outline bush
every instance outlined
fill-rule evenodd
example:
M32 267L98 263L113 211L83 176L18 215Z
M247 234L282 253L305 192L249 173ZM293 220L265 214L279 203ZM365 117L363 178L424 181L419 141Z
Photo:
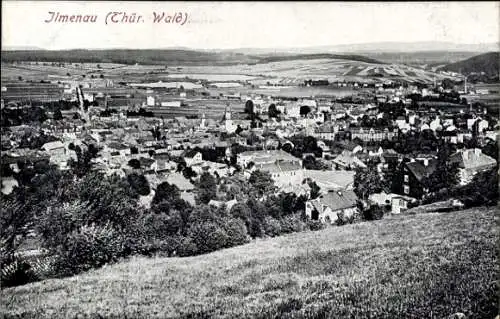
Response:
M281 233L281 225L280 221L270 216L267 216L264 221L263 225L265 234L271 237L279 236Z
M340 226L348 224L352 224L355 220L356 216L354 214L350 216L346 216L342 211L337 214L338 219L336 221L337 226Z
M180 240L178 248L176 252L176 254L182 257L196 255L198 252L198 248L192 238L188 237L181 237Z
M38 280L38 279L29 263L25 261L22 261L17 258L7 263L2 262L0 274L0 279L1 287L9 287L21 285Z
M225 220L223 227L228 237L227 244L226 242L226 247L230 247L240 245L249 242L249 237L247 232L247 228L242 220L233 218L230 218Z
M371 205L369 208L363 211L363 218L366 220L379 220L383 218L384 214L384 208L380 206L376 205Z
M299 232L304 230L307 226L305 222L303 220L300 215L296 214L292 215L290 215L283 217L280 221L281 227L281 231L282 233L286 233Z
M103 226L97 226L93 224L89 226L83 226L69 234L63 244L60 245L53 250L56 256L55 267L58 275L71 275L94 268L100 267L107 263L114 262L122 255L123 249L123 242L122 237L109 223Z
M325 228L325 224L318 220L308 220L307 223L307 227L312 231L316 231L321 230Z
M206 253L214 251L222 248L227 247L228 242L229 238L225 230L216 223L212 221L206 221L204 222L199 222L192 224L189 228L187 233L194 243L197 248L197 253Z

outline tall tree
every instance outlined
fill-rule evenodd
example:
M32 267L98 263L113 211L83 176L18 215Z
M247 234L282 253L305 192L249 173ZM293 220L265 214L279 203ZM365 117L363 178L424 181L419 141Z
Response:
M383 182L377 170L376 166L371 165L366 168L357 167L355 172L354 179L354 191L358 197L366 201L370 195L382 191L383 187Z
M200 180L198 184L198 189L197 200L199 203L208 204L211 200L216 198L217 184L215 179L210 173L206 172L205 172L200 176Z
M459 178L458 174L459 172L457 163L451 163L449 160L452 150L448 143L442 143L438 151L437 157L437 163L435 171L427 178L424 181L424 183L428 189L432 192L438 191L442 189L451 189L455 187L459 182Z
M272 192L275 188L274 185L274 181L271 176L268 172L261 171L259 170L254 170L249 178L249 182L253 187L259 197L261 197Z
M269 106L268 110L268 114L269 118L275 118L279 116L280 112L277 108L275 104L273 103Z
M301 116L305 116L311 112L311 108L309 106L305 105L304 105L300 107L300 114Z
M254 114L254 104L252 100L248 100L245 104L245 107L244 112L248 114Z

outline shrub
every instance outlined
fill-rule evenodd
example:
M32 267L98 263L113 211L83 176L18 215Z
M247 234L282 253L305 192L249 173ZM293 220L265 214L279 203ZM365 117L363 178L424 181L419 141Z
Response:
M289 215L284 217L280 220L281 228L281 232L284 233L298 232L302 231L307 227L306 223L302 220L301 216L297 214L293 214L295 215Z
M384 212L384 208L380 206L376 205L371 205L369 208L363 211L363 218L366 220L378 220L383 218Z
M348 216L342 211L337 214L338 219L336 221L337 226L340 226L348 224L352 224L355 220L356 216L354 214L350 216Z
M225 220L224 224L222 225L226 233L228 238L227 242L226 247L230 247L240 245L249 242L249 238L245 224L241 219L230 218Z
M311 231L315 231L320 230L325 228L325 224L318 220L308 220L307 222L307 226Z
M109 223L102 226L98 226L94 224L87 226L83 226L69 234L61 245L57 246L54 250L56 257L55 266L56 270L59 275L71 275L94 268L100 267L107 263L117 261L122 254L123 250L123 242L122 237Z
M188 230L187 234L193 241L197 248L197 253L206 253L214 251L228 246L229 237L223 228L216 223L212 221L206 221L204 222L198 222L191 225Z
M176 252L174 253L182 257L196 255L198 252L198 248L192 238L188 237L181 237L179 243L179 245Z
M131 187L140 195L145 196L149 194L150 192L150 188L148 180L146 179L144 175L136 174L137 173L133 173L129 175L128 174L127 179Z
M38 280L38 279L32 269L31 265L27 261L22 261L17 258L7 263L2 262L0 274L0 281L1 287L9 287L26 284L27 283Z
M272 237L279 236L281 233L281 225L280 221L270 216L267 216L264 221L264 226L263 224L265 234Z

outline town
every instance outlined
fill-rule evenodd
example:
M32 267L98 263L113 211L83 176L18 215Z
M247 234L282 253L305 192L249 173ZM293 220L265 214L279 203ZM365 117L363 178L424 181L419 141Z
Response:
M470 184L474 177L497 166L497 110L491 109L478 98L489 93L489 88L476 87L466 83L454 84L448 79L426 85L384 80L377 82L329 82L325 80L306 80L297 86L299 94L280 96L280 84L257 86L246 81L231 82L192 81L188 82L117 83L105 78L102 66L97 65L100 76L67 80L62 77L40 83L20 79L2 84L2 193L8 194L19 185L20 170L54 164L60 170L73 170L85 161L86 168L123 177L133 174L144 176L151 187L150 193L141 195L140 204L149 208L157 186L165 182L178 187L184 200L196 206L196 185L203 174L210 174L220 182L236 179L247 182L254 171L268 172L273 179L276 192L303 196L320 210L306 212L310 218L336 223L339 213L352 210L360 198L365 206L380 205L394 214L420 204L436 201L440 190ZM332 88L342 87L351 88L350 95L335 97L336 91L312 96L299 92L310 87ZM458 171L456 180L436 181L431 177L441 174L441 168L453 165ZM232 197L219 188L207 204L233 201ZM364 180L354 180L357 171L369 171L377 181L363 187ZM313 184L320 188L319 197L312 199L310 189ZM90 148L95 150L88 159L84 159ZM369 187L368 194L358 189ZM260 93L267 88L271 93Z

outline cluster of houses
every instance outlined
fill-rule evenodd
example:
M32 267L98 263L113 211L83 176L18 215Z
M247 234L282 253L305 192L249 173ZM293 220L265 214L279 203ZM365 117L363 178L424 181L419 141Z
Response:
M306 213L310 218L333 223L338 219L339 214L350 217L356 210L357 198L353 191L354 168L367 166L368 161L376 160L380 173L391 164L404 164L404 176L401 194L379 194L371 197L371 201L391 206L395 214L405 209L410 201L421 198L427 191L422 181L436 169L436 155L403 156L392 149L382 147L381 141L398 141L406 134L426 132L451 143L462 143L473 136L483 143L489 140L496 141L497 126L483 114L458 112L414 111L404 107L404 115L394 118L383 112L372 101L363 104L341 103L324 99L303 98L295 101L253 98L256 119L250 120L247 114L232 111L229 105L219 118L188 118L180 116L172 119L153 117L128 117L120 113L107 116L95 116L90 122L85 123L68 115L61 121L48 120L39 126L37 132L53 136L56 140L45 143L37 150L21 149L18 144L27 128L13 127L2 135L2 164L7 163L14 171L19 170L18 163L23 161L46 160L64 170L69 169L69 162L78 160L77 148L84 152L92 145L98 149L93 168L109 174L127 175L132 172L139 172L145 176L151 187L151 194L141 197L141 203L147 206L160 182L167 182L177 186L185 200L195 204L195 177L187 177L178 169L181 159L197 176L206 171L221 178L236 175L247 180L254 170L269 172L279 191L307 195L311 191L307 181L314 181L321 189L320 196L307 202ZM461 184L467 184L477 172L497 166L496 159L485 155L477 148L460 150L450 158L459 165ZM325 164L326 170L312 170L304 168L304 158L298 158L283 150L286 144L295 147L289 139L297 135L314 137L323 154L317 160ZM2 176L2 192L9 193L15 185L15 179ZM397 89L389 92L380 87L378 95L391 93L389 100L402 96ZM267 115L269 104L274 102L279 113L277 117ZM364 126L367 121L375 123L383 118L388 123L385 127L376 125ZM202 152L203 148L217 154L214 158L207 158ZM249 150L234 152L235 145ZM236 165L230 164L230 157L236 157ZM334 141L339 149L334 150L330 147ZM145 104L156 104L149 97Z

